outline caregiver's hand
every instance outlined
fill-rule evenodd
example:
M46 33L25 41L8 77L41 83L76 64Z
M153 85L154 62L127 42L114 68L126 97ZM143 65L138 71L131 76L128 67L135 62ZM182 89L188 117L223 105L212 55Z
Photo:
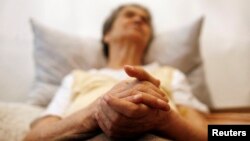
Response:
M132 137L139 134L155 129L159 125L163 119L165 120L163 115L161 111L167 112L170 108L166 101L168 101L164 96L163 92L159 88L160 81L151 76L145 71L139 67L125 66L124 68L127 74L130 76L137 78L138 79L127 81L123 81L115 86L101 98L100 97L99 102L98 109L95 115L96 120L101 128L108 136L113 137Z

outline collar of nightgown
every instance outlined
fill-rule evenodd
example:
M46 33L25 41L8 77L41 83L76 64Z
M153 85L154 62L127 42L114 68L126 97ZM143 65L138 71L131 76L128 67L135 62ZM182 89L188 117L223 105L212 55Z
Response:
M128 78L130 77L125 73L126 72L122 69L115 69L108 68L104 68L100 69L92 69L88 71L92 74L97 74L95 73L107 75L112 77L116 79L123 80L127 79ZM145 65L142 66L146 71L150 72L160 67L159 63L155 62Z

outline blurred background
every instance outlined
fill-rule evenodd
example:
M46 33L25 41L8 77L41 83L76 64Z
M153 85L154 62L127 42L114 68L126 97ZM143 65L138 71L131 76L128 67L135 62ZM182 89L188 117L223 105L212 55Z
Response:
M9 0L0 0L0 101L22 102L26 99L34 78L34 63L32 54L33 48L33 38L29 20L33 18L49 26L62 31L82 37L89 37L100 38L102 25L105 18L110 12L114 8L123 3L134 2L143 4L150 9L154 18L154 25L157 33L175 28L189 22L202 15L206 16L201 36L200 45L208 86L211 93L211 97L215 108L236 107L250 107L250 0L104 0Z

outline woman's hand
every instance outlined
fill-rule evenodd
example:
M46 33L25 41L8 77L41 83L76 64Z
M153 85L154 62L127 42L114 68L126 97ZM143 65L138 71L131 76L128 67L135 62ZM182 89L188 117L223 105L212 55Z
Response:
M157 128L162 120L166 120L164 114L168 112L171 109L167 103L168 100L164 97L164 93L158 88L160 83L159 81L151 76L145 71L139 67L135 67L125 66L125 70L127 74L133 77L135 77L138 79L127 81L123 81L115 86L101 98L99 100L98 108L95 117L98 123L101 128L108 136L113 137L131 137Z
M163 121L167 122L167 118L166 114L170 111L167 109L161 110L156 108L152 108L143 104L135 104L124 99L120 99L110 95L106 95L101 99L100 100L98 112L95 115L96 118L99 125L105 134L109 136L110 137L116 138L127 137L132 137L137 136L148 131L152 131L157 129L163 122ZM147 99L148 98L142 97L140 98L143 99Z
M126 65L124 68L127 74L132 77L134 77L137 79L132 79L123 81L114 86L110 91L105 94L108 94L114 96L121 99L122 98L134 103L143 103L150 107L157 108L169 109L168 103L167 105L168 100L163 92L159 89L160 81L156 79L150 75L144 70L140 67L134 67Z

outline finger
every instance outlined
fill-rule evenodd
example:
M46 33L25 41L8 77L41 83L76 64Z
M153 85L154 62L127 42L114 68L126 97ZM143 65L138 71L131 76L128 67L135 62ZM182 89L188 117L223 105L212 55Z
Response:
M96 118L98 122L99 125L99 122L102 126L102 130L108 130L109 122L109 120L102 111L101 100L103 99L100 99L99 102L98 108L96 109L98 109L95 115Z
M158 94L164 97L167 95L158 87L157 87L151 83L147 82L148 81L144 81L140 83L147 85L146 86L145 88L144 86L144 90L148 90L152 89L153 90Z
M129 87L132 87L130 88L120 92L118 92L114 95L117 95L118 98L123 98L129 96L131 96L137 94L140 90L140 92L144 92L155 96L167 102L168 102L168 98L167 98L165 93L161 90L151 83L147 81L138 82L140 81L136 82L129 82L128 81L129 85L134 85ZM112 93L114 92L110 93L110 94L114 94Z
M109 131L102 121L101 117L100 116L99 112L96 112L95 114L95 118L98 124L101 129L105 134L110 134L108 133Z
M114 113L115 113L111 108L107 108L109 107L105 101L106 100L102 100L100 104L100 109L95 116L97 116L96 117L98 124L104 133L109 137L116 138L116 137L120 137L124 136L124 133L128 133L130 128L128 123L130 123L130 120L128 120L129 122L128 121L125 125L127 126L121 126L114 122L112 122L111 117L115 115ZM118 112L119 116L121 116L123 115L120 115ZM119 122L121 122L120 120L119 118ZM108 121L110 122L107 122Z
M167 102L168 102L168 99L166 98L166 94L154 85L152 83L145 81L141 82L139 82L141 83L136 86L135 87L136 91L138 88L138 91L144 92L155 96Z
M118 137L122 136L118 134L119 132L114 134L113 132L112 134L112 131L108 129L104 123L102 122L100 118L101 118L97 113L96 116L97 122L99 126L101 129L105 134L106 135L111 138L112 137L113 138Z
M129 88L123 91L114 93L113 91L109 92L110 95L114 95L118 98L123 98L137 94L139 92L143 92L151 94L167 102L168 102L168 99L166 98L164 93L152 84L148 84L147 86L141 86L146 84L141 84L143 85L139 85L132 87L134 88Z
M145 93L149 94L166 102L168 102L168 97L167 99L164 95L164 97L160 94L158 93L154 90L148 87L140 88L138 85L138 87L131 90L132 89L122 92L119 94L121 96L118 98L125 98L131 96L136 95L142 92Z
M121 124L114 124L113 123L113 127L111 129L107 129L110 130L106 133L109 133L109 137L111 135L121 136L125 137L124 136L130 137L129 136L137 135L144 132L150 130L148 129L152 129L152 124L149 123L153 121L151 120L154 118L150 118L147 116L151 115L155 115L156 110L158 111L157 109L147 108L147 110L143 113L146 113L146 115L142 115L141 117L133 118L125 117L123 120L125 121L120 121L120 120L118 121L123 123ZM140 112L135 112L138 115L136 116L140 115L138 113ZM114 126L114 125L118 125L116 126ZM144 104L139 104L142 105ZM104 110L103 112L105 112ZM148 123L150 124L147 124Z
M142 68L141 67L126 65L124 67L125 72L131 77L135 77L136 78L140 81L148 81L152 83L156 86L159 87L160 83L160 81L152 76Z
M102 100L101 105L101 107L100 105L102 111L113 125L115 124L115 125L119 126L121 125L117 125L123 121L123 115L122 115L119 113L115 111L107 104L105 100Z
M120 129L125 129L127 130L131 128L134 128L139 125L135 124L132 124L137 122L139 122L135 120L127 117L125 117L121 114L115 111L107 104L105 100L103 100L101 104L102 110L108 118L112 125L112 128L110 130L114 131L115 129L116 131L119 130L120 132ZM141 118L138 119L141 120Z
M131 102L127 101L123 99L119 99L111 95L105 95L104 98L108 105L113 109L123 115L130 118L136 118L144 116L148 112L150 108L147 106L143 104L135 104Z
M142 103L152 108L161 109L159 110L169 111L170 109L170 107L167 102L164 101L158 98L146 93L141 92L135 95L124 98L124 99L137 104L140 103Z
M130 83L130 81L124 80L118 83L114 86L113 86L111 90L106 93L115 93L113 94L120 92L125 91L123 90L127 90L127 88Z
M115 93L111 92L107 94L112 95L118 98L122 98L126 97L131 96L135 93L132 92L133 90L129 88L125 90L120 92Z
M157 97L163 100L164 101L168 102L168 99L166 98L164 93L159 90L159 91L156 89L146 89L141 91L142 92L146 92L144 93L151 94L153 96Z
M96 113L96 116L97 122L99 126L106 135L110 138L115 138L119 139L121 137L129 137L135 135L136 132L134 130L130 131L132 129L130 128L118 128L114 130L113 131L107 128L103 123L102 121L101 123L100 115L99 117Z

